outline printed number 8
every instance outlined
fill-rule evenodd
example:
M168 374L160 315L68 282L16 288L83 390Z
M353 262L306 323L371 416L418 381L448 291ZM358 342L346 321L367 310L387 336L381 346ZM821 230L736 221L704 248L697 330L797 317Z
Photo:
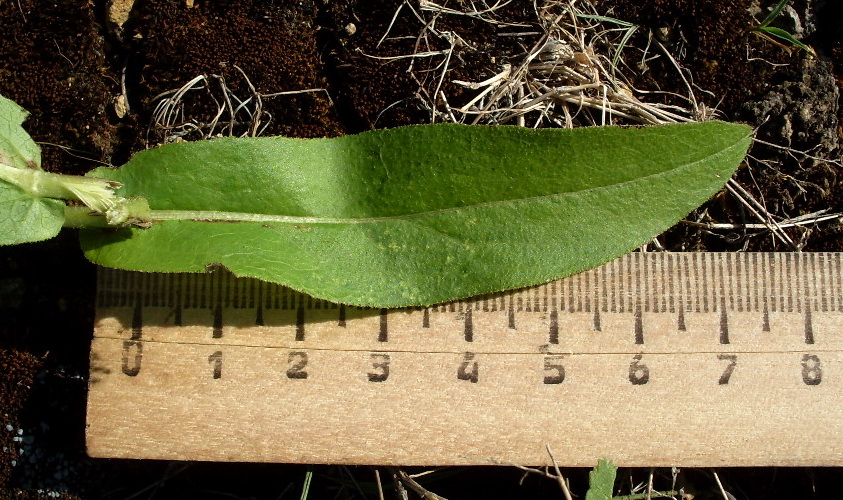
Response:
M819 385L822 380L822 372L820 360L817 355L811 354L805 354L802 358L802 379L805 384L810 386Z

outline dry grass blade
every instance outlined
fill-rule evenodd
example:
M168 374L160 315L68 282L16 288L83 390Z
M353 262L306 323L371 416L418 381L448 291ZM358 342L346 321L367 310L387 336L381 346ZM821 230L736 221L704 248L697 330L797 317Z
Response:
M242 98L236 94L228 84L224 76L215 74L196 76L179 88L162 93L154 98L155 106L147 133L147 140L153 143L167 143L185 140L205 140L216 137L255 137L263 134L272 121L272 116L264 107L264 100L270 98L317 92L327 93L327 89L319 88L277 92L264 94L257 90L245 72L238 66L234 65L249 93L248 97ZM209 108L208 103L212 103L216 110L204 117L201 110Z
M551 459L557 479L564 496L566 500L573 500L571 493L566 480L562 475L560 469L551 449L549 443L546 447L548 453Z
M622 124L656 124L694 120L700 113L693 96L688 98L690 109L644 102L635 95L647 95L634 90L625 80L620 56L638 27L632 24L598 14L590 2L549 1L534 7L536 22L542 31L518 34L540 36L515 64L501 63L492 77L476 82L448 78L452 61L464 53L476 50L475 45L440 26L445 24L449 16L469 17L498 27L509 26L528 27L532 25L502 21L502 9L511 2L498 1L494 5L465 3L460 10L429 1L420 2L417 9L406 1L397 8L389 28L378 43L378 48L388 41L396 20L409 12L422 25L414 53L384 56L372 54L368 57L385 60L407 59L411 61L408 71L419 84L419 96L424 107L430 111L431 122L442 121L477 124L515 124L537 128ZM445 90L456 86L477 91L462 104L452 107L447 103L453 101ZM420 70L416 64L423 59L427 65Z
M393 475L396 480L396 482L402 486L399 490L399 494L406 487L414 492L425 500L448 500L443 497L431 492L418 483L414 478L402 470L395 468L393 469ZM402 496L406 499L406 492Z

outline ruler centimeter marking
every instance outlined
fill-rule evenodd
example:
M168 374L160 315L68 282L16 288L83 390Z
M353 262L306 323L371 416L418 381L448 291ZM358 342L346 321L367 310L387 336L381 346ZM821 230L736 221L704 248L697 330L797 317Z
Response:
M718 301L729 300L728 309L742 312L746 310L758 311L763 307L775 312L802 312L806 296L814 311L843 311L843 293L841 289L841 253L752 253L740 254L722 253L632 253L593 270L562 280L512 293L505 292L431 307L434 312L460 312L468 306L484 310L548 311L549 300L558 300L568 312L588 312L599 309L605 312L629 313L643 305L643 312L676 312L676 300L689 305L679 309L695 312L711 312L723 307ZM285 287L253 280L231 280L229 274L222 272L207 274L170 274L115 272L104 269L98 287L97 304L102 308L133 306L139 299L144 306L195 309L209 309L220 306L224 309L253 309L259 305L264 309L337 309L341 306L289 290ZM608 276L619 276L627 279L612 279ZM630 307L629 300L644 301L635 303ZM729 269L730 262L738 268Z
M88 445L93 456L184 459L403 464L548 464L545 445L552 443L560 464L588 465L604 456L626 465L843 465L843 278L840 253L633 253L587 272L539 286L421 308L367 309L328 303L282 287L225 273L161 275L104 270L99 271L97 318L91 356ZM403 447L389 446L391 436L400 436ZM229 425L243 426L253 432L232 430ZM206 444L212 434L217 447Z

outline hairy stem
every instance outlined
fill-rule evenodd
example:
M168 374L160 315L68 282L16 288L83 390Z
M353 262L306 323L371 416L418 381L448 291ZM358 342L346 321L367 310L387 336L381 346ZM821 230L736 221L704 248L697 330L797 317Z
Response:
M72 228L101 228L110 227L105 217L101 214L94 212L89 208L84 206L67 206L65 210L65 218L62 226Z
M122 199L115 195L114 191L121 186L118 182L106 179L52 173L33 168L20 168L0 163L0 180L10 183L35 197L60 199L80 201L95 211L104 213Z

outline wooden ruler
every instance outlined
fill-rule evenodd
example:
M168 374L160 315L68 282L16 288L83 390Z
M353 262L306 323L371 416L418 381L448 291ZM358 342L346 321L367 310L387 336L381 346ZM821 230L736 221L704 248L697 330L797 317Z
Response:
M323 302L279 286L217 272L210 274L145 274L102 269L99 275L97 316L92 346L87 441L91 456L191 460L424 465L475 464L549 464L548 444L560 465L591 466L600 458L635 466L843 465L843 253L632 253L589 272L533 288L430 307L394 310L361 309Z

